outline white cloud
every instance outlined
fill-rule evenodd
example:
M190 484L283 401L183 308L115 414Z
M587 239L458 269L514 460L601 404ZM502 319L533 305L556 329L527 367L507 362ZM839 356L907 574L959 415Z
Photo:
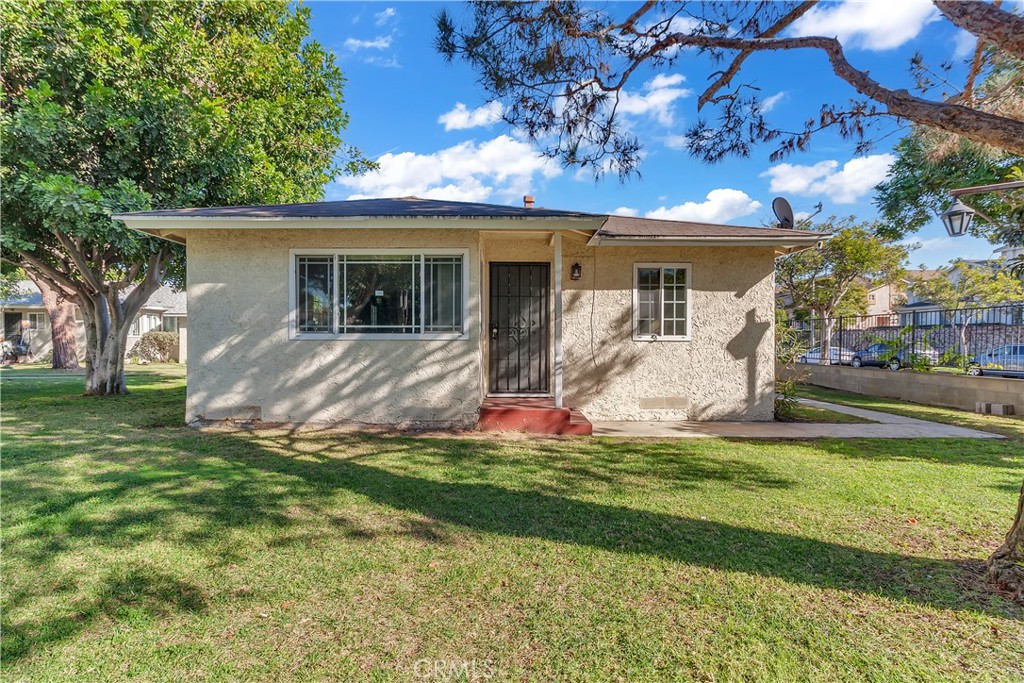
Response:
M374 14L375 20L375 24L379 27L385 26L392 19L396 16L397 13L394 7L388 7L383 10Z
M497 101L493 101L471 110L461 102L457 102L453 109L441 115L438 119L438 123L443 124L446 131L461 130L490 125L500 120L503 112L503 105Z
M541 155L528 144L503 135L479 144L469 141L429 154L411 153L385 154L377 159L381 169L375 172L356 177L341 176L335 182L353 191L347 199L379 197L418 196L426 198L466 201L486 201L495 197L508 202L530 192L535 178L548 179L559 176L563 171L556 162Z
M977 38L969 32L962 30L958 30L955 35L954 40L954 58L961 59L967 57L973 53L977 44Z
M721 188L710 191L703 202L688 202L670 207L660 207L645 214L648 218L716 223L724 223L736 218L752 214L761 207L761 203L751 198L743 191L726 188Z
M620 206L615 209L611 212L613 215L630 217L634 217L639 214L639 210L635 208L631 207L624 206Z
M347 38L344 42L344 47L351 51L356 51L364 49L370 49L383 50L391 47L394 38L390 35L380 36L370 40L362 40L354 38Z
M824 195L837 204L851 204L870 191L887 177L889 168L896 158L888 153L851 159L840 168L837 160L825 160L812 165L776 164L760 175L770 178L770 192L806 196Z
M663 143L667 148L680 151L688 149L689 145L689 138L684 135L669 135L662 138L661 139Z
M617 111L622 114L638 116L650 116L666 127L672 126L674 115L673 104L676 100L693 94L691 89L677 87L686 80L681 74L673 74L667 75L659 74L642 86L643 94L634 94L624 89L620 92Z
M815 35L838 38L845 46L877 51L894 49L915 38L927 24L939 19L940 15L934 5L924 0L845 0L840 3L829 3L815 6L793 24L791 34L799 36Z
M781 101L787 97L787 94L784 90L762 100L760 110L763 113L768 113L778 105Z

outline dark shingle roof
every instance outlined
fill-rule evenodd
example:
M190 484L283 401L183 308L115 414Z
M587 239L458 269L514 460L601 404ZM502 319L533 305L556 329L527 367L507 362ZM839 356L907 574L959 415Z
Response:
M161 286L149 299L143 307L143 310L157 310L162 311L164 315L178 315L183 316L187 314L187 296L185 291L176 292L167 286ZM5 299L0 299L0 306L7 308L43 308L42 297L39 290L33 282L27 280L18 283L19 291L14 295ZM134 289L134 284L125 288L121 295L122 299Z
M130 220L135 218L150 219L237 219L244 220L382 218L472 218L573 219L588 220L593 227L600 222L601 226L595 235L597 242L623 240L646 240L652 243L691 240L737 242L748 240L806 246L819 239L827 239L827 235L808 231L758 227L744 227L697 222L628 217L572 211L402 197L278 205L195 208L138 212L114 217Z
M18 282L17 291L7 298L0 299L0 306L9 307L42 307L42 297L40 292L36 286L29 280Z
M823 234L800 230L773 228L736 226L706 223L617 216L609 216L596 235L601 238L748 238L810 239L827 237Z
M453 217L476 218L510 217L601 218L598 214L540 208L528 208L491 204L425 199L414 197L402 197L273 205L194 208L137 212L124 215L137 217L267 218L304 218L389 217Z

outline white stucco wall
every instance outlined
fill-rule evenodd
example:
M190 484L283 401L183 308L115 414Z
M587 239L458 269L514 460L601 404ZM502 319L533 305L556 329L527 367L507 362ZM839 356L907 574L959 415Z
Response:
M767 248L648 248L614 247L575 250L565 244L564 339L566 402L580 407L590 419L675 420L770 420L773 416L774 390L774 338L773 251ZM690 265L691 341L632 341L633 264L643 262L686 263ZM569 266L575 261L583 266L583 278L575 282L568 279Z
M187 419L260 419L270 422L316 422L474 424L486 389L487 343L483 330L487 284L482 278L488 261L551 261L553 252L548 235L513 235L473 230L259 230L192 230L188 236L189 360ZM773 397L773 253L769 248L681 248L585 247L585 238L567 234L563 239L563 307L564 390L567 405L578 407L591 419L668 420L771 420ZM469 252L469 314L467 339L452 341L288 340L289 249L400 248L466 248ZM692 341L632 341L633 264L639 262L691 263ZM583 279L572 282L568 272L575 261L583 266Z
M613 246L589 248L583 238L567 235L563 239L563 355L565 404L582 410L591 420L772 420L774 399L774 262L772 248L677 247L658 248ZM690 263L691 341L633 341L633 268L635 263ZM490 237L484 239L484 254L487 261L551 261L554 252L546 239ZM570 267L577 262L583 267L580 281L570 280Z
M479 277L478 233L473 230L262 230L258 231L193 231L188 238L188 302L189 310L187 419L258 418L268 422L443 423L474 425L482 394L479 342ZM319 248L417 248L469 249L470 291L467 338L446 341L406 340L289 340L288 335L289 291L289 250Z

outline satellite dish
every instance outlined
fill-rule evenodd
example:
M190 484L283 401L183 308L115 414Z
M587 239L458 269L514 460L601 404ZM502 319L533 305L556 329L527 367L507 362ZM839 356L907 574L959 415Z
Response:
M772 209L782 228L791 229L794 227L794 214L791 206L785 198L781 197L776 197L772 203Z

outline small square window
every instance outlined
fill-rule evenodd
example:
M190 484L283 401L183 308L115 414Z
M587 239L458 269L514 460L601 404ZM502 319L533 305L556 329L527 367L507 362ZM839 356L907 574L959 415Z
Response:
M689 282L690 264L636 264L634 275L634 339L646 341L667 340L688 340L690 336L690 301Z

